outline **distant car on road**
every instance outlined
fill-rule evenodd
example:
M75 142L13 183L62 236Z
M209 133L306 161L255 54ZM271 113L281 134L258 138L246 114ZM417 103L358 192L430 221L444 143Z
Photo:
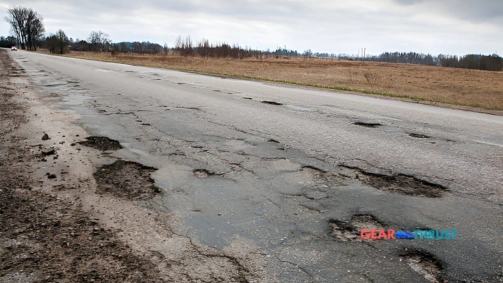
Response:
M11 51L17 51L17 48L14 46L12 46L11 49Z

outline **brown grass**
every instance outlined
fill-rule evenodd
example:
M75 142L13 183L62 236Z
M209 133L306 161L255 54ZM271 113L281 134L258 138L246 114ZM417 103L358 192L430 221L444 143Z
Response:
M220 59L193 57L138 55L121 54L114 57L108 53L74 52L65 56L135 65L156 67L218 75L224 75L241 78L254 79L359 92L410 99L419 101L440 102L456 105L476 107L491 110L503 110L503 72L495 72L404 64L345 61L334 60L297 58L289 59L277 59L271 58L262 60L254 59Z

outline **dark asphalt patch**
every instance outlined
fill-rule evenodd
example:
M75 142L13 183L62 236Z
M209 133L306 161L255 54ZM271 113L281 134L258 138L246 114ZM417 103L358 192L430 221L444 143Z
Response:
M358 171L358 179L363 183L377 189L397 194L422 197L435 198L441 197L448 189L444 186L419 179L413 176L403 174L393 175L387 175L367 172L357 167L342 165L338 166L351 169Z
M355 122L354 125L355 125L371 128L376 128L382 125L381 123L373 122Z
M104 151L109 150L118 150L123 148L119 142L115 140L110 139L107 137L95 136L91 136L86 138L86 141L79 142L79 144L90 147L100 150Z
M272 101L262 101L261 103L273 105L276 105L279 106L284 104L278 102Z
M417 273L423 276L427 281L435 283L443 282L440 277L443 267L440 261L433 255L427 252L420 250L414 250L410 251L406 251L400 256L407 264L407 265Z
M138 163L120 160L118 160L112 164L103 166L93 174L97 184L97 193L102 194L109 194L121 198L131 200L147 200L153 198L162 191L154 185L154 181L149 174L157 170L156 168L148 167Z
M409 136L416 138L421 138L426 139L431 137L426 135L414 133L409 133Z

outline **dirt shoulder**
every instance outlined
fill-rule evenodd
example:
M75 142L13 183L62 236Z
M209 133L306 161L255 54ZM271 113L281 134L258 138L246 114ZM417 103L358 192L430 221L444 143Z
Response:
M12 61L5 50L0 50L0 134L1 138L0 157L0 239L0 282L161 282L155 266L148 260L133 253L131 248L118 239L114 231L103 227L99 222L72 201L61 199L56 195L36 189L44 182L49 182L57 176L49 174L43 178L32 177L35 163L47 163L56 159L56 155L46 153L35 153L40 149L45 149L51 140L42 140L43 134L36 135L41 145L30 144L33 137L27 136L26 127L30 121L27 100L23 95L24 90L11 81L11 77L20 77L24 71Z

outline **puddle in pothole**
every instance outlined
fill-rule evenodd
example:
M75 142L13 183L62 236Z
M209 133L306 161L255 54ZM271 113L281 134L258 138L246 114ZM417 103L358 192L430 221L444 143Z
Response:
M79 144L90 147L100 150L104 151L111 150L118 150L123 148L119 142L115 140L110 139L106 137L96 136L91 136L86 138L86 141L79 142Z
M157 170L156 168L148 167L135 162L120 160L118 160L110 165L106 165L98 169L94 174L97 185L97 193L102 194L109 194L121 198L131 200L147 200L153 198L162 191L154 185L154 181L151 177L151 173Z

